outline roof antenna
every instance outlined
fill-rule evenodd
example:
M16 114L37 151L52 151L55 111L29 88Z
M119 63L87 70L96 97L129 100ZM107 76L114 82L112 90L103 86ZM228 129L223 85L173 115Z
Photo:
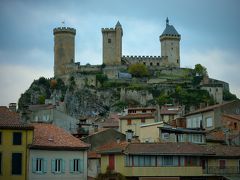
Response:
M167 16L166 22L166 26L169 25L169 20Z

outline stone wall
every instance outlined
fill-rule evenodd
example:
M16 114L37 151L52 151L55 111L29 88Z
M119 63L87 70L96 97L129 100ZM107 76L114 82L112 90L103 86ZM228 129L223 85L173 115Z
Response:
M133 100L137 102L142 105L146 105L149 100L153 100L153 95L146 90L139 90L141 91L135 90L128 90L124 88L121 88L120 96L120 100L123 101L129 100Z

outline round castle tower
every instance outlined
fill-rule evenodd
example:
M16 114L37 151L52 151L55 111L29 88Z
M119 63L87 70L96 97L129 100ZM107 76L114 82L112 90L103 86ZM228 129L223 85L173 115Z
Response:
M54 76L60 76L66 74L66 65L69 64L74 63L75 53L75 41L76 29L68 27L57 27L59 28L54 28L53 32L54 36Z
M173 25L169 25L169 21L167 17L166 22L166 27L162 34L160 35L161 49L161 56L163 57L167 57L168 61L168 64L173 67L180 67L180 42L181 36L176 30Z

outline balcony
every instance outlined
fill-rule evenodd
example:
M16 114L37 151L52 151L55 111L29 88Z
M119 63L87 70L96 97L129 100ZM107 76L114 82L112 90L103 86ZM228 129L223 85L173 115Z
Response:
M210 166L205 169L203 171L204 174L208 174L219 175L239 174L240 176L240 167L236 166L230 166L223 168L218 167L220 166Z

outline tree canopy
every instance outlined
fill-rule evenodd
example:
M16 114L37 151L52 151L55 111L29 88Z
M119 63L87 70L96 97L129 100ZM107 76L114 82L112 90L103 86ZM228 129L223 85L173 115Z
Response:
M137 64L133 64L129 66L128 71L130 73L135 77L145 77L149 75L148 69L147 68L144 64L136 63Z

